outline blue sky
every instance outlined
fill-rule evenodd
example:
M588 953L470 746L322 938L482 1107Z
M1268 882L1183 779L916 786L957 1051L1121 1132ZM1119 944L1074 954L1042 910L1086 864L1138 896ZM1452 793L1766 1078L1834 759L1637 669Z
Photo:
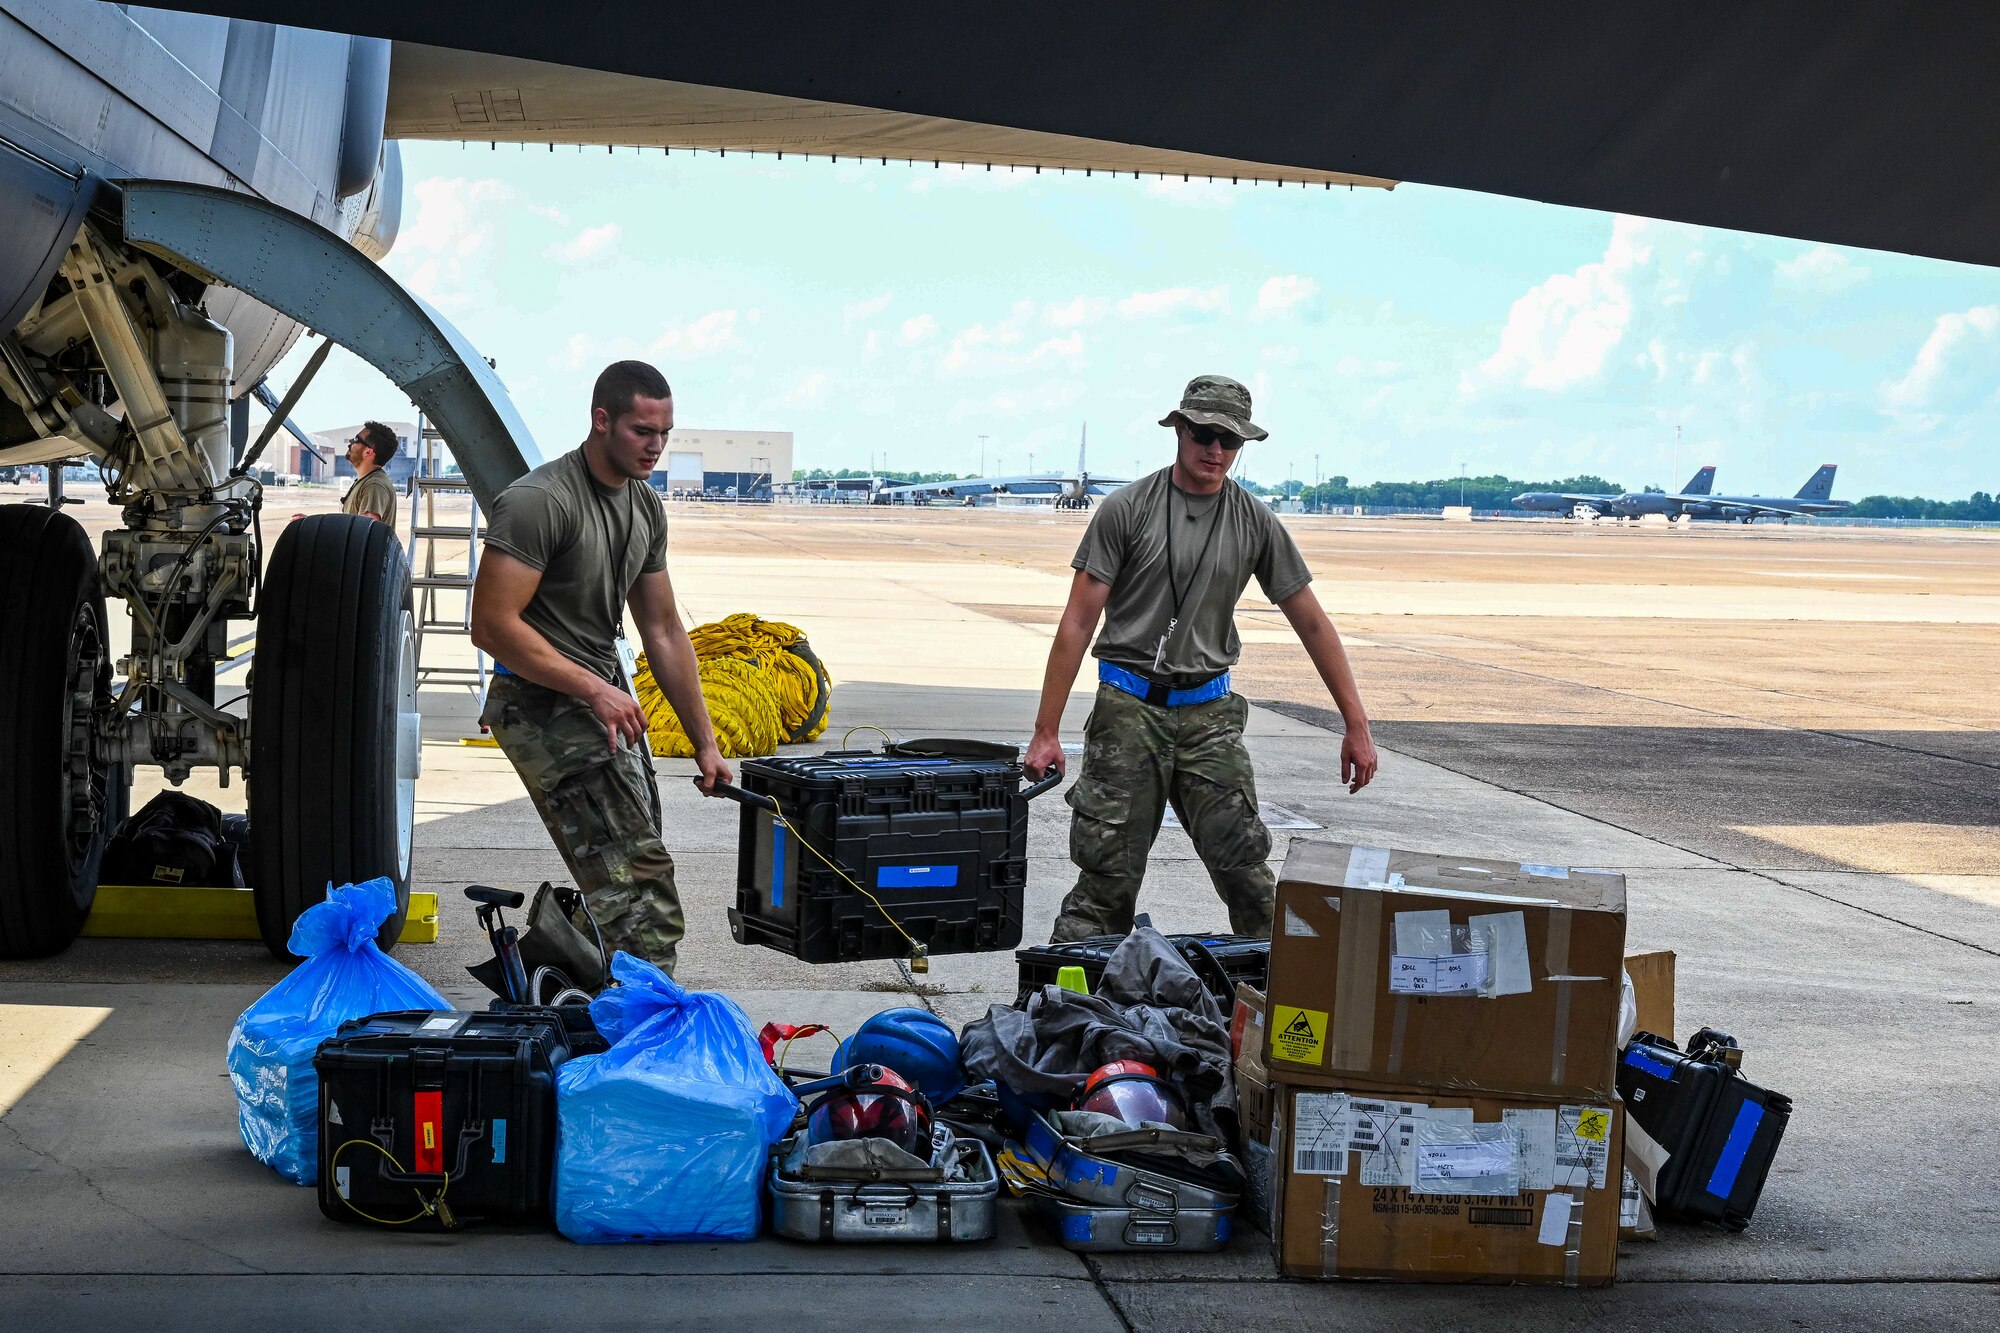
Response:
M1841 464L1836 496L1911 492L1951 498L2000 484L1989 443L1999 425L2000 271L1419 187L1354 192L730 156L406 144L404 230L385 266L451 318L498 366L545 453L570 448L584 433L590 381L608 359L653 359L672 381L681 426L793 430L798 466L976 471L984 435L987 468L1070 467L1087 421L1092 470L1120 475L1166 462L1169 436L1155 424L1194 373L1223 372L1250 383L1269 441L1251 446L1240 471L1264 482L1342 473L1357 482L1492 472L1537 479L1592 470L1622 484L1678 487L1699 463L1719 465L1719 491L1791 494L1821 461ZM343 353L331 361L297 414L309 429L413 414L390 384ZM298 349L273 380L281 389L304 356Z

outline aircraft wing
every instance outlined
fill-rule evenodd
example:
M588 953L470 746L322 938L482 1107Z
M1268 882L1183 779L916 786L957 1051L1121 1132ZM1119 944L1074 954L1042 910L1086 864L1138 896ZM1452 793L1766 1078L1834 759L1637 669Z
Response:
M397 41L393 48L386 131L389 138L778 152L988 165L1007 165L1392 188L1396 182L1375 177L1270 164L870 108L582 69L532 60Z
M1717 507L1737 515L1784 517L1801 517L1810 516L1811 511L1800 503L1761 503L1738 499L1726 502Z

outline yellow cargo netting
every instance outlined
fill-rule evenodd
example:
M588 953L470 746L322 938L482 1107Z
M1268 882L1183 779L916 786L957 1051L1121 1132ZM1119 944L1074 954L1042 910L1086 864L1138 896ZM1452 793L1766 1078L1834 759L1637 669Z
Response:
M691 630L704 697L722 753L729 757L773 755L779 744L816 740L826 729L831 684L823 666L811 650L802 631L789 624L760 620L745 612ZM649 719L652 748L657 755L691 757L692 746L642 654L634 684L638 698Z

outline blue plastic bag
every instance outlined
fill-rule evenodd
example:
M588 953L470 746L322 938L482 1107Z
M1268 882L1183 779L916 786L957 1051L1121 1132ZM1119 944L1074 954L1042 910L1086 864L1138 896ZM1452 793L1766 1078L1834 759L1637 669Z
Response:
M557 1147L553 1207L557 1229L576 1242L754 1239L761 1231L763 1190L769 1150L791 1125L798 1103L765 1060L744 1011L722 994L686 991L654 965L619 951L612 961L612 976L620 983L591 1002L591 1017L612 1048L603 1054L570 1059L557 1074Z
M227 1065L238 1100L240 1133L252 1154L298 1185L315 1185L318 1172L318 1081L312 1062L318 1046L346 1021L378 1013L414 1009L449 1010L454 1007L416 973L384 954L374 941L381 926L396 910L395 886L388 878L331 889L326 901L309 908L296 919L287 947L305 960L243 1012L232 1030L227 1047Z

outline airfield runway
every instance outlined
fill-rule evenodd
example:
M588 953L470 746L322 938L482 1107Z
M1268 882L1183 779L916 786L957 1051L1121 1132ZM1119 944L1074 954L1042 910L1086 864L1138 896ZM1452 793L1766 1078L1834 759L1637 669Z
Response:
M1385 756L1377 784L1351 798L1335 782L1337 720L1281 617L1251 591L1239 617L1261 795L1343 840L1621 869L1629 876L1632 945L1678 950L1680 1036L1711 1023L1742 1039L1746 1073L1794 1097L1798 1109L1754 1225L1740 1237L1676 1227L1623 1250L1619 1285L1602 1293L1326 1286L1277 1281L1253 1232L1219 1256L1075 1257L1008 1220L991 1246L838 1251L793 1245L580 1248L538 1232L409 1238L339 1227L241 1151L220 1055L232 1018L282 971L256 945L86 940L54 960L0 967L0 1304L11 1328L199 1312L203 1327L347 1324L421 1310L504 1328L586 1310L595 1326L700 1327L812 1308L820 1320L908 1315L930 1328L988 1327L999 1310L1021 1328L1363 1328L1398 1319L1443 1327L1861 1327L1902 1321L1978 1329L2000 1324L2000 1151L1991 1132L2000 1081L1989 1052L2000 1010L2000 534L1769 527L1666 530L1534 521L1462 522L1288 518L1350 647ZM1024 741L1083 515L1048 512L682 506L672 508L672 569L691 620L745 610L805 627L837 680L829 744L853 726ZM914 999L961 1023L1014 993L1011 955L940 958L922 979L889 962L814 968L730 941L722 910L733 899L735 809L688 791L689 763L662 761L662 789L690 922L682 980L736 995L754 1018L842 1023ZM480 999L460 969L484 950L459 891L468 881L530 886L563 870L501 755L458 743L473 727L466 692L428 693L416 879L444 897L444 938L399 954L465 1004ZM1220 929L1225 919L1184 836L1168 830L1156 850L1143 902L1164 929ZM1054 794L1032 807L1028 934L1043 934L1069 881L1065 808ZM266 519L330 502L274 492ZM1076 739L1089 697L1077 692L1064 731Z

